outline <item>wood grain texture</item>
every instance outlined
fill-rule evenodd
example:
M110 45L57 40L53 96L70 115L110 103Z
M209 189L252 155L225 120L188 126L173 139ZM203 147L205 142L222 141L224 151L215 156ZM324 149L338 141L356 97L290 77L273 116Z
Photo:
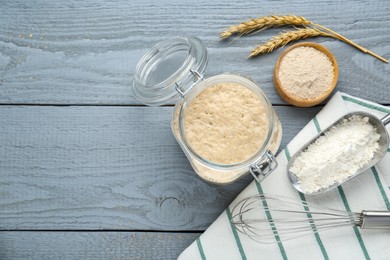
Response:
M231 185L219 186L206 183L195 174L185 156L174 139L170 129L170 119L173 107L152 108L148 107L120 107L0 106L0 230L99 230L103 229L142 230L205 230L213 221L253 178L248 176ZM321 108L301 109L286 107L276 107L284 128L282 148Z
M198 237L202 233L175 233L115 232L0 232L0 259L6 260L29 259L48 259L52 260L57 259L77 260L82 259L161 259L167 260L172 259L177 259L178 255Z
M237 72L251 77L257 81L274 104L283 104L273 87L272 78L273 67L281 51L250 60L245 59L251 48L278 33L281 29L266 31L256 35L239 39L229 46L229 42L220 42L217 33L230 26L248 18L271 14L297 14L329 27L384 57L390 58L390 1L375 0L371 1L301 1L297 0L271 1L212 1L200 0L196 1L174 0L156 1L152 0L140 1L73 1L34 1L6 0L1 2L0 15L0 103L7 104L29 103L56 104L140 104L131 94L131 79L137 62L144 52L158 41L177 35L194 35L206 42L210 55L210 60L206 76L215 75L224 72ZM343 43L330 39L320 38L312 40L322 43L334 53L339 63L340 75L337 89L364 98L389 105L390 66Z
M390 58L390 2L381 0L365 1L298 1L214 1L154 0L136 1L116 0L56 1L38 0L34 1L2 0L0 10L0 259L173 259L209 226L213 221L252 179L248 176L231 185L218 186L205 183L197 177L171 134L170 127L171 107L158 108L114 106L46 106L51 105L139 105L131 93L131 80L137 62L144 52L158 41L177 35L194 35L203 40L207 46L210 56L206 77L230 71L250 76L258 82L273 104L283 104L273 87L272 78L273 67L281 51L251 60L244 59L252 48L282 30L278 29L239 39L233 43L219 41L218 32L247 18L271 14L295 14L304 16L337 31L380 55ZM346 44L330 39L318 38L312 41L321 42L334 53L339 63L340 73L338 90L384 104L389 104L390 66L361 53ZM282 148L321 108L300 109L284 106L276 108L283 126ZM179 231L195 231L196 233L163 233L168 230ZM18 104L41 104L45 106L18 106ZM98 232L102 230L112 230L116 232Z

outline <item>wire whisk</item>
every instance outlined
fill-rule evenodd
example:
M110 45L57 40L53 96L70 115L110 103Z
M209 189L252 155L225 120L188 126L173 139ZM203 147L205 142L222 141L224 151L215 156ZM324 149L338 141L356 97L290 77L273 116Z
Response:
M231 222L238 231L248 236L257 242L266 244L279 242L297 238L322 231L338 228L352 226L356 226L362 228L390 228L390 211L363 211L360 213L328 208L317 205L310 205L305 201L298 202L293 199L279 196L277 197L259 194L242 199L233 208Z

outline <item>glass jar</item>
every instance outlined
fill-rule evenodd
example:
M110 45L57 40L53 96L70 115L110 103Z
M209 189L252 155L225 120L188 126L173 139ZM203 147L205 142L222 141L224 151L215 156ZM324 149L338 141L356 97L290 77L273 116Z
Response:
M249 78L236 74L222 74L204 79L203 75L208 59L206 47L197 37L174 37L157 44L142 57L137 66L133 81L133 92L136 98L146 105L157 106L177 101L171 122L172 132L197 174L206 181L219 184L228 184L247 174L251 173L256 180L260 182L277 167L277 162L274 156L280 145L282 130L280 122L271 104L256 83ZM189 106L200 93L211 87L223 83L233 83L249 89L259 100L264 110L267 126L264 141L257 151L245 160L229 164L216 163L205 158L195 151L188 140L185 125L185 119Z

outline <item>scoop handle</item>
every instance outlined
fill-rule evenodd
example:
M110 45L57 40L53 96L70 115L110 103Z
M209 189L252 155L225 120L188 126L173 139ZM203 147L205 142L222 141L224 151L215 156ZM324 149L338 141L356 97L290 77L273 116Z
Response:
M359 224L360 228L390 228L390 211L367 211L363 210L361 214L360 222Z
M381 119L381 121L385 126L390 123L390 113L389 113Z

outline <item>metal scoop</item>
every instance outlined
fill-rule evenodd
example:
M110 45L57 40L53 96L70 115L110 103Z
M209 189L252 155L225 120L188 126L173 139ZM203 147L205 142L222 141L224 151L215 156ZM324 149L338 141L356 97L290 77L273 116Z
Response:
M339 119L308 142L299 150L293 155L287 165L287 170L290 181L295 188L299 191L305 194L316 194L328 191L333 189L351 179L357 176L368 169L373 166L377 163L384 157L389 146L389 135L385 127L390 121L390 113L381 119L376 117L371 114L363 112L353 112L345 115ZM291 172L291 168L294 163L295 159L322 135L334 126L339 125L343 120L354 115L360 115L358 116L368 117L370 123L376 128L377 132L380 136L378 143L379 146L372 159L362 167L353 175L349 177L341 183L336 183L326 188L324 188L316 192L310 193L306 192L301 188L299 183L295 174Z

